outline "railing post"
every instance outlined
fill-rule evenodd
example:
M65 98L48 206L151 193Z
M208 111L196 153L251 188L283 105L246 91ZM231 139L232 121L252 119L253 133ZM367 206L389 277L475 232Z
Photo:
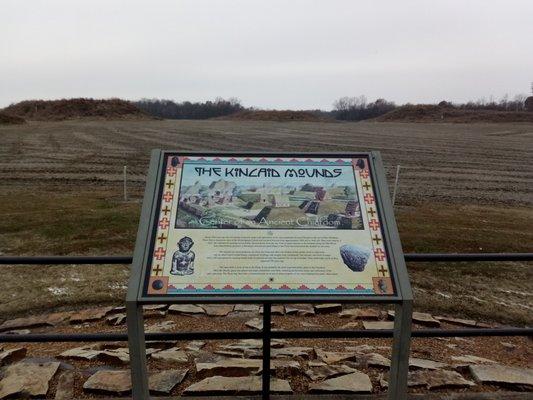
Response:
M262 363L262 400L270 400L270 359L271 337L271 303L263 303L263 324Z

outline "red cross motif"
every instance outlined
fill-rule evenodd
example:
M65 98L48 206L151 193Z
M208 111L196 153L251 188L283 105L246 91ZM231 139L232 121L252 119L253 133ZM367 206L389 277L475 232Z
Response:
M369 227L373 230L377 230L379 227L380 226L378 221L376 219L372 219L369 223Z
M365 179L368 178L369 174L368 170L366 168L365 170L361 170L360 172L360 176Z
M170 202L173 198L173 194L169 191L168 191L164 194L163 198L165 202Z
M177 170L175 167L170 166L170 167L167 168L166 172L168 176L172 177L176 174Z
M367 204L370 204L374 202L374 196L372 194L368 193L366 195L365 193L364 199Z
M385 257L385 254L383 250L379 248L378 249L374 249L374 254L375 258L379 261L383 261Z
M159 246L155 252L154 251L154 256L155 256L157 260L161 260L165 255L166 254L166 250L164 248L160 247Z
M165 229L169 226L170 222L168 218L165 217L159 221L159 225L161 229Z

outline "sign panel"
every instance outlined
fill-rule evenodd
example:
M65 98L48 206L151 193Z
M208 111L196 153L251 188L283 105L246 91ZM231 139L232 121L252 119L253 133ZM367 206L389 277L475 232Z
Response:
M382 220L370 154L355 155L347 157L267 156L195 155L164 153L160 169L160 179L142 291L144 298L222 295L313 295L340 295L391 296L396 294L390 258Z

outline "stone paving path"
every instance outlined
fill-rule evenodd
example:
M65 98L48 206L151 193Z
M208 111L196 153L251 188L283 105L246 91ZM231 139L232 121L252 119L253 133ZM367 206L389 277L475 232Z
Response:
M121 397L132 393L129 369L129 350L124 342L101 343L46 343L6 344L0 347L0 399L28 396L50 399ZM532 347L531 338L463 338L415 339L412 347L408 385L412 393L446 392L483 393L503 393L510 390L527 394L533 390ZM390 362L390 339L351 340L325 339L288 340L276 339L272 341L271 358L272 391L279 394L306 393L329 394L378 394L387 391ZM260 392L262 367L262 340L209 341L151 341L147 343L147 359L150 371L149 386L152 394L197 396L210 395L252 395ZM157 305L145 307L146 327L149 332L196 330L238 330L261 329L260 307L247 305L174 305L169 307ZM394 318L394 312L372 308L349 308L338 305L318 305L277 305L273 310L273 329L388 329ZM4 321L0 326L0 332L14 334L49 332L116 332L125 330L124 307L100 307L84 310L46 314ZM415 312L413 319L414 327L486 327L481 322Z

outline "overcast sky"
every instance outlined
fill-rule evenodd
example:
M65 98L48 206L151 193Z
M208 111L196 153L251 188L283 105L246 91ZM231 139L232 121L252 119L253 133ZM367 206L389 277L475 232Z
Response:
M35 98L93 97L97 98L116 97L131 99L151 97L198 101L223 97L238 97L245 105L265 108L330 109L334 100L342 96L366 95L370 100L381 97L399 102L436 102L443 99L455 101L528 93L533 76L533 1L490 0L348 1L243 0L181 1L48 0L38 1L2 0L0 4L0 107L19 100Z

